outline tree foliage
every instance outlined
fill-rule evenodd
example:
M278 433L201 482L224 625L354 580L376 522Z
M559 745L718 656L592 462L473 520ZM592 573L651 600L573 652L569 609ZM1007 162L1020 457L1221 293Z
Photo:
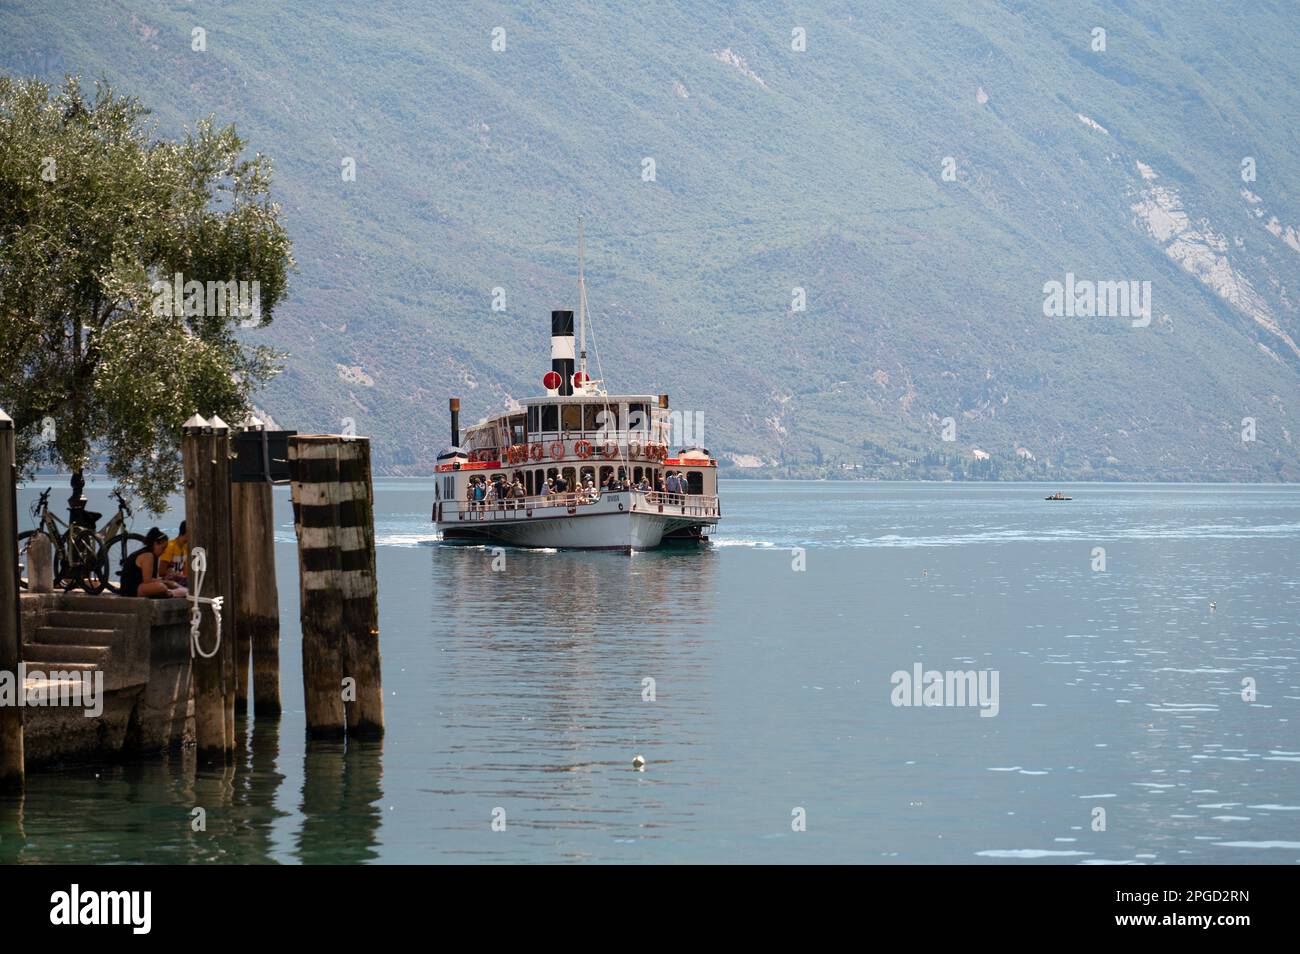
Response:
M293 258L278 206L269 199L270 163L262 154L243 160L245 144L231 126L219 127L210 118L196 123L179 142L155 138L142 103L99 82L92 98L70 76L57 92L41 82L0 79L0 404L16 421L20 467L26 477L43 464L79 471L100 458L114 481L158 513L180 480L179 440L182 423L195 412L237 423L250 411L252 394L278 371L277 352L243 342L249 328L268 324L284 295ZM252 315L238 313L210 295L191 296L184 307L159 307L178 273L184 283L244 282L257 293Z

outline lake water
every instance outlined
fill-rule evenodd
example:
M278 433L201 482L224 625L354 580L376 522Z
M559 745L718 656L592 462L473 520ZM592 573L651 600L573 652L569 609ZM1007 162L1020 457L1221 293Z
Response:
M295 548L286 488L277 489L284 717L247 728L247 746L233 770L207 772L176 756L127 765L71 767L29 774L25 800L0 802L0 861L472 862L1297 863L1300 853L1300 489L1274 486L1071 485L1072 502L1046 503L1044 485L724 482L722 523L707 549L633 555L505 550L503 568L490 548L438 544L429 522L432 482L388 479L375 484L386 736L381 744L304 743ZM996 672L997 708L893 705L894 673L922 670ZM206 808L207 832L190 831L194 806ZM109 513L103 486L90 488L92 506ZM21 524L37 488L20 491Z

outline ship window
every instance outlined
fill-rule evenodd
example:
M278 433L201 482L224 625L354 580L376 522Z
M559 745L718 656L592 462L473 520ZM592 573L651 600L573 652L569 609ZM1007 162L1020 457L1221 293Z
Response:
M541 426L540 430L544 432L554 432L559 430L558 425L558 409L556 405L543 405L541 408Z
M628 405L628 430L649 430L650 419L646 409L646 405L642 403L632 403Z
M527 408L527 428L529 433L535 433L540 430L538 418L538 409L535 405Z
M580 474L580 480L585 483L586 480L591 479L594 483L595 477L595 470L591 467L582 467Z
M637 467L633 469L633 483L639 483L643 475L643 471L641 467Z
M562 406L563 413L562 416L562 429L568 431L580 431L582 428L582 404L566 404Z
M690 471L687 473L688 489L688 493L695 495L703 494L703 474L699 471Z
M510 426L511 436L510 443L515 445L524 443L526 439L523 415L510 418Z
M597 431L600 427L600 422L599 413L602 409L602 405L596 404L587 404L584 408L584 430L589 431Z
M607 466L602 466L599 471L599 482L602 487L612 474L614 468Z
M595 421L595 430L606 432L616 432L618 428L618 405L609 405L599 404L591 406L596 408Z
M573 491L575 488L574 468L565 468L563 474L566 485L568 491Z

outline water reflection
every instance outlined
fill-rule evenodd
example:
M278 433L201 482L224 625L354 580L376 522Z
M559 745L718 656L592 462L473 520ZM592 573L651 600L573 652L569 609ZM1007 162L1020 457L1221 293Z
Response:
M241 719L237 737L243 741L231 766L197 767L192 748L122 764L82 765L42 769L28 773L25 793L0 795L0 863L78 864L107 862L224 863L253 864L290 860L349 862L374 859L380 816L382 742L309 748L303 758L303 800L295 814L302 820L291 859L276 839L277 822L291 815L275 803L286 776L279 770L280 728L276 721L261 720L252 725Z
M372 860L378 857L378 833L382 816L382 741L323 740L311 742L304 757L304 779L299 810L303 819L295 840L294 859L303 863L349 864Z
M515 830L614 833L627 838L650 839L666 823L690 824L689 813L669 804L655 777L632 773L631 756L641 753L654 764L661 746L691 747L711 701L711 669L705 644L714 637L718 554L707 548L687 552L611 553L553 552L458 545L431 548L430 577L434 598L428 638L439 663L432 690L447 743L431 789L457 805L446 824L453 837L437 846L440 851L476 857L508 847L505 841L481 842L491 808L505 807ZM587 851L571 844L565 857L585 858Z

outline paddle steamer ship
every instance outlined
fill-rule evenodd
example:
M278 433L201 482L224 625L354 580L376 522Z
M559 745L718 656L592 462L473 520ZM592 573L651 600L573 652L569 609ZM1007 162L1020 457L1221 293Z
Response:
M722 515L717 488L717 462L704 447L670 448L673 419L667 394L610 394L587 374L585 288L580 237L577 354L575 367L574 311L559 310L551 312L551 366L542 379L544 394L521 402L466 429L462 442L459 398L450 398L451 446L438 456L432 518L444 541L494 541L522 547L643 551L671 542L704 542ZM522 488L521 495L480 501L473 499L473 484L483 482ZM565 487L561 493L548 492L555 485Z

